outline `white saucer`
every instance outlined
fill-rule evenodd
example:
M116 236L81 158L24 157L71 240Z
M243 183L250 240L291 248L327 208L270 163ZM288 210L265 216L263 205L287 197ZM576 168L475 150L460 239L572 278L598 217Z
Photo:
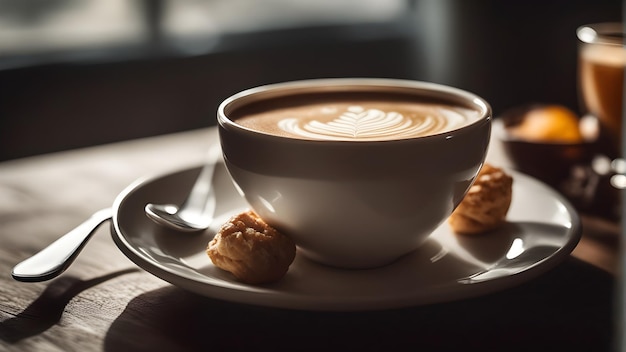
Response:
M205 253L205 248L217 229L231 216L246 209L247 205L234 188L223 165L219 164L213 181L217 199L216 218L210 230L200 234L175 233L158 226L146 217L144 209L146 203L180 203L195 180L200 167L137 181L118 196L114 205L113 225L111 230L114 241L127 256L140 267L160 278L184 289L213 298L248 304L295 309L344 311L386 309L463 299L489 293L522 283L547 271L567 257L579 241L581 234L580 220L574 208L560 195L542 183L526 175L511 171L514 177L513 200L508 216L508 223L496 232L477 236L460 236L452 234L446 222L438 228L424 246L388 266L369 270L343 270L320 265L298 254L287 274L280 282L268 285L255 286L238 283L231 274L215 267Z

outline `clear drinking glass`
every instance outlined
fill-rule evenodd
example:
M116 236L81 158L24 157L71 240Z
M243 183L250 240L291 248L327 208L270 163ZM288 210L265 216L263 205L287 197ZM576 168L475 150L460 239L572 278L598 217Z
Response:
M620 241L624 242L626 238L626 229L623 224L626 216L626 157L625 130L623 126L624 112L624 87L626 80L624 72L626 65L626 54L625 29L623 23L598 23L578 27L577 32L579 43L578 57L579 61L579 91L581 104L586 113L597 119L599 123L601 141L606 142L607 148L607 155L611 161L612 175L610 180L611 186L617 188L619 202L617 214L621 220L622 225ZM626 270L621 270L620 278L621 282L616 301L618 305L615 346L619 350L626 348L626 281ZM620 250L620 262L622 266L626 263L626 246L621 245Z
M585 114L593 116L599 123L601 140L605 145L605 153L612 159L621 158L622 134L622 123L624 88L624 69L626 65L626 49L624 41L624 28L622 23L599 23L581 26L576 30L579 41L578 60L578 72L580 101Z

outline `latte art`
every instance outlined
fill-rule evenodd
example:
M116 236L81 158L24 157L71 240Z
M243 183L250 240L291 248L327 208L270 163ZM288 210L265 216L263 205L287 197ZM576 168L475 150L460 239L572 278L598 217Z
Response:
M423 101L382 100L328 101L315 101L289 106L273 106L267 109L251 110L235 118L238 124L257 131L292 138L311 140L346 141L364 141L406 139L444 133L472 123L480 118L478 111L457 105Z
M401 113L393 111L386 112L378 109L366 109L361 106L349 106L346 110L333 120L324 122L318 120L304 121L296 117L283 119L278 122L279 128L288 133L309 139L331 140L374 139L386 139L390 138L397 139L428 135L442 132L459 127L467 123L467 116L455 111L434 108L424 109L423 114L408 113L408 117Z

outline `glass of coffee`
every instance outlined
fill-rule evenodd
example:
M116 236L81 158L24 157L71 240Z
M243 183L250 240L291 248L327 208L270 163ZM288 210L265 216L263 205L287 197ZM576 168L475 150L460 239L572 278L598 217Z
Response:
M626 49L624 41L624 29L622 23L598 23L578 27L577 32L579 43L578 57L579 61L578 70L579 85L578 89L584 113L593 116L599 122L601 141L607 145L605 152L612 158L621 157L623 101L624 93L624 69L626 65Z
M369 268L384 265L418 248L452 212L468 190L485 160L491 129L491 109L483 99L471 93L450 87L430 83L400 80L347 78L289 82L249 89L226 99L218 109L218 126L225 164L237 188L257 214L271 225L292 238L303 255L320 263L343 268Z

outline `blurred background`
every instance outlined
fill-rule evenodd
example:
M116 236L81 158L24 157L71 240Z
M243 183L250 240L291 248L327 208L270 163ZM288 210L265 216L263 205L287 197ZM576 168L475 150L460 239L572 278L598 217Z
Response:
M546 0L542 1L452 0L151 0L0 0L0 161L111 142L200 128L214 125L217 105L229 95L252 86L296 79L332 77L382 77L423 80L455 86L479 94L490 102L496 115L509 108L528 103L558 103L579 111L576 83L577 48L576 27L587 23L622 20L622 0Z

